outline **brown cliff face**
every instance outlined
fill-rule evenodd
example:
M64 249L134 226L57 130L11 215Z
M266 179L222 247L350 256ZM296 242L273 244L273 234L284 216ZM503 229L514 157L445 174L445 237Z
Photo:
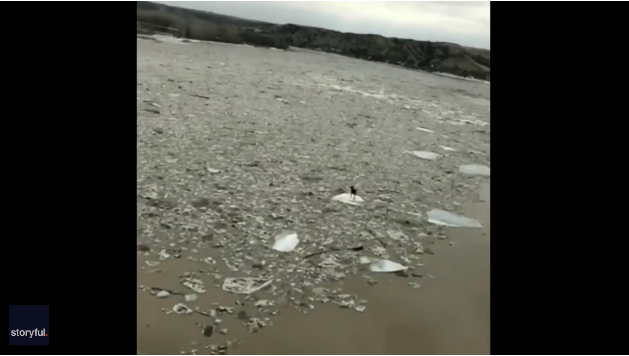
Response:
M370 34L345 33L326 29L290 24L281 25L244 19L208 12L180 8L148 2L138 2L138 18L148 23L146 12L152 12L151 20L159 21L159 25L180 28L188 28L190 22L194 22L194 27L219 27L218 31L182 31L184 37L199 39L214 40L214 37L206 35L201 38L195 38L194 33L219 32L214 36L221 42L245 43L258 46L286 49L291 46L330 52L362 59L399 65L409 68L448 73L456 75L490 81L490 50L466 47L451 43L442 42L420 41L408 39L392 38ZM227 26L239 30L230 30L231 36L219 36L222 29ZM173 20L173 16L178 16L179 20ZM163 16L154 16L160 12ZM168 17L167 21L160 17Z

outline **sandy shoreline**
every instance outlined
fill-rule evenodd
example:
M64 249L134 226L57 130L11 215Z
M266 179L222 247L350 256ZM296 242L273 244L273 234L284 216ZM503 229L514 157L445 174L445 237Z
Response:
M138 350L141 354L220 353L217 347L229 345L228 354L489 354L489 179L462 173L464 165L489 165L489 87L480 83L462 81L321 53L295 53L216 44L175 44L138 41L138 241L152 250L138 252L137 330ZM442 209L480 220L483 229L447 228L426 222L426 212L432 209ZM228 294L221 289L226 277L273 278L272 287L248 296ZM366 272L358 257L389 259L409 267L409 276ZM297 232L302 240L293 252L272 251L273 237L285 229ZM347 190L354 183L366 203L353 205L332 201L332 197ZM199 310L182 316L171 311L178 302ZM205 289L195 294L182 281L201 280ZM266 325L253 334L242 324L256 320ZM334 304L346 294L353 298L350 310ZM331 302L321 303L317 289L326 288ZM160 289L176 293L158 299ZM363 301L366 308L362 313L352 309ZM183 294L194 294L197 299L186 301ZM325 250L329 252L309 258L310 253ZM262 299L269 307L254 305ZM368 285L366 277L378 284Z

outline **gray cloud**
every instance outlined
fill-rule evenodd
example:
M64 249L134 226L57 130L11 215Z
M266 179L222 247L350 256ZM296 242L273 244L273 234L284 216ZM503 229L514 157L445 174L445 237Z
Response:
M381 34L385 36L457 43L468 46L490 48L490 16L489 1L439 1L405 2L388 1L350 2L323 1L319 2L298 1L276 2L272 1L248 2L234 1L230 2L214 1L203 2L185 1L159 1L169 5L208 11L245 18L278 23L292 23L332 29L345 32Z

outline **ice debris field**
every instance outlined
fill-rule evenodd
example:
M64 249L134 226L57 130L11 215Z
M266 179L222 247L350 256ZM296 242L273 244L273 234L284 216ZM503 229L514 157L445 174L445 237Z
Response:
M303 50L285 52L213 43L175 43L138 40L137 67L137 187L139 288L153 296L172 301L172 307L161 312L181 314L199 313L210 318L208 334L230 317L251 332L270 326L281 308L292 308L306 314L322 303L334 303L343 309L368 312L368 301L357 295L343 293L341 281L357 276L376 289L379 276L394 273L405 275L410 292L421 293L423 258L432 245L448 238L448 229L479 229L483 222L465 216L465 203L476 201L479 185L490 176L489 136L489 84L466 81L328 54ZM167 270L182 260L194 267L178 276L180 289L165 289L143 283L145 276ZM235 305L201 305L198 300L207 292L231 294L236 300ZM349 186L357 187L357 195L350 195Z

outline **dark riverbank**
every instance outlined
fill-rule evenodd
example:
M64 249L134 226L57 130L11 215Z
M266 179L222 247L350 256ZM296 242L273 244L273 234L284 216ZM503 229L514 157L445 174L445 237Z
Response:
M362 59L401 65L408 68L439 72L490 81L490 50L465 47L458 44L383 37L379 35L346 33L326 29L290 24L281 25L239 18L203 11L182 8L142 1L137 3L137 17L139 21L172 28L177 30L179 36L193 39L218 41L232 43L245 43L253 45L286 49L291 46L329 52Z

